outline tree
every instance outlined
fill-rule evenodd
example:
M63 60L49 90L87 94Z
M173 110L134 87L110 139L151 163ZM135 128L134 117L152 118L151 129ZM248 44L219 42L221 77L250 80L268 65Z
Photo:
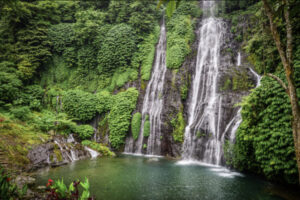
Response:
M286 92L289 97L292 109L292 126L294 142L297 163L298 167L299 181L300 184L300 111L294 78L293 57L293 49L292 44L293 40L292 33L292 27L290 19L290 12L289 14L290 7L289 0L283 0L281 7L283 8L283 12L285 21L286 35L286 45L284 45L284 40L281 39L275 20L275 12L271 7L267 0L263 0L263 5L270 23L270 29L282 62L286 77L287 81L287 85L278 77L272 74L267 75L273 78L284 88Z

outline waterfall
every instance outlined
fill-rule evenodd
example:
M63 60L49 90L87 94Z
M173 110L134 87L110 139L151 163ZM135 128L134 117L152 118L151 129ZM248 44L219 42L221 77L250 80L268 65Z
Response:
M184 136L185 138L183 146L183 159L197 159L207 163L220 164L221 160L222 140L221 142L220 126L222 122L222 96L217 93L217 84L219 72L220 58L220 50L225 32L225 23L220 19L214 17L216 7L216 3L213 1L203 1L203 8L206 19L204 19L199 31L200 37L198 48L195 74L193 78L192 89L192 95L188 109L188 121Z
M256 73L252 68L249 68L250 72L254 75L257 81L256 84L256 88L260 86L261 76Z
M90 148L85 146L86 147L84 147L86 151L88 151L91 157L91 158L95 158L98 157L99 153L96 151Z
M73 134L69 134L69 135L67 139L67 143L75 143L76 142L73 136Z
M239 51L238 53L237 62L237 66L240 66L241 64L241 55Z
M70 161L71 162L73 162L74 161L72 157L72 155L69 155L71 154L67 151L68 149L69 148L65 145L64 144L62 145L56 140L53 142L58 145L59 148L64 159L66 159Z
M242 121L241 112L242 109L240 108L237 112L233 119L228 124L226 128L225 127L224 135L231 129L230 133L229 134L229 141L234 142L235 136L235 134L238 128ZM259 87L260 85L261 76L256 73L252 68L249 68L250 72L255 76L256 80L256 86L255 88Z
M132 137L127 139L125 149L125 153L136 153L141 154L145 152L150 155L161 155L161 125L162 123L161 118L161 114L163 106L163 92L165 79L166 67L166 35L165 24L164 19L160 31L160 37L156 49L155 61L153 67L151 78L147 86L146 91L143 102L142 113L142 119L141 128L138 140L136 142L136 147L134 150L134 141ZM145 138L143 134L144 130L144 125L148 119L150 123L150 132L149 136L147 140L147 150L145 147Z

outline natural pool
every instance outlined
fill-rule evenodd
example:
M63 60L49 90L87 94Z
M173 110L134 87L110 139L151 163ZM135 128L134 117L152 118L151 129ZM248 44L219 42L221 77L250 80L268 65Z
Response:
M126 155L122 155L116 158L100 158L92 160L86 160L74 162L70 164L53 169L40 171L37 175L37 185L46 185L48 178L55 179L63 178L65 183L69 183L78 178L84 181L84 177L88 177L91 185L90 191L97 199L112 200L138 200L143 199L147 200L164 199L186 199L217 200L221 199L232 200L273 200L282 199L268 193L268 188L272 187L272 184L252 176L244 175L214 166L202 165L171 160L164 158L130 156Z

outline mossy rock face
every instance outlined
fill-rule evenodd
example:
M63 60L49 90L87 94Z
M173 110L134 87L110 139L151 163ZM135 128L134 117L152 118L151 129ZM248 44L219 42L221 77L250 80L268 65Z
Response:
M54 153L56 156L58 162L64 161L63 160L62 154L60 150L55 149L54 152Z

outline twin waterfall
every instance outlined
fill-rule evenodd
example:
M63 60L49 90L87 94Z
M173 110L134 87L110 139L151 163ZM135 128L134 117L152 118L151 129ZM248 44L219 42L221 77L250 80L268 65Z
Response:
M241 54L238 53L236 64L222 62L221 50L224 46L225 37L227 29L226 24L222 19L215 17L217 6L214 1L203 1L203 8L204 14L201 27L199 29L199 40L196 60L196 64L190 67L195 68L192 78L192 81L186 106L187 121L185 129L183 145L181 151L184 160L197 160L201 162L219 165L224 165L223 147L226 140L234 141L236 131L241 122L241 109L233 108L234 103L232 100L233 96L227 95L220 91L220 78L224 72L231 65L241 66ZM162 112L164 105L162 97L167 86L164 86L165 82L167 69L166 64L166 35L165 24L164 20L161 26L160 38L156 48L156 54L151 79L148 83L143 101L142 112L142 119L140 133L138 139L135 141L132 136L126 138L125 153L143 154L152 155L162 155L162 123ZM260 78L251 68L251 72L257 79L257 86L259 86ZM144 137L145 129L149 129L148 124L150 123L150 133L148 137Z

